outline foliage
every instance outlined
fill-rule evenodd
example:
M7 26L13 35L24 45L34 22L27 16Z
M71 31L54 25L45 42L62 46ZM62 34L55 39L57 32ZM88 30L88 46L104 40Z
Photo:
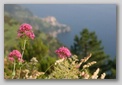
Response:
M87 61L91 56L91 55L88 56L83 59L81 59L81 60L78 64L78 60L79 61L77 56L75 55L70 58L64 59L65 58L56 61L55 63L53 72L46 78L49 79L98 79L99 69L100 71L99 67L94 73L91 73L91 71L88 71L88 68L97 62L94 61L89 63L88 63L84 65L83 65L82 69L79 69L80 65L81 65ZM105 73L103 73L99 79L104 79L105 75Z
M19 28L19 22L18 22L14 19L12 19L12 18L8 16L4 16L4 23L5 21L4 26L4 43L5 41L4 46L4 50L5 56L8 55L8 51L11 51L13 47L16 47L18 43L15 41L17 41L17 37L15 37L17 34L17 28ZM14 43L14 44L13 45L13 43Z

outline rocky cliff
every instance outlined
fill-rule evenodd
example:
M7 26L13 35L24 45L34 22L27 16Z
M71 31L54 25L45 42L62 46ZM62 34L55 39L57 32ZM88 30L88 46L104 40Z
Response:
M55 17L53 16L48 16L44 18L42 18L43 21L48 23L55 27L58 27L59 29L52 31L49 32L50 35L54 37L58 37L56 36L60 33L70 32L71 30L72 29L68 26L64 24L59 23Z

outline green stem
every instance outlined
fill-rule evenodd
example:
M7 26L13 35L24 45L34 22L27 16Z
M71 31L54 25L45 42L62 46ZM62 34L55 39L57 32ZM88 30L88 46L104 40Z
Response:
M14 59L14 66L12 74L12 80L14 78L15 74L15 68L16 64Z
M51 65L51 66L47 68L47 70L43 73L45 74L54 64ZM42 74L42 76L43 76L43 75Z
M19 74L19 78L17 79L20 79L21 70L21 66L20 65L19 72L20 70Z
M25 49L26 42L27 40L25 38L24 43L22 49L22 54L21 61L22 61ZM19 75L19 79L20 77L22 65L22 62L20 62L20 65L19 72L20 70Z
M48 68L44 73L46 73L53 65L53 64L49 67Z
M25 38L24 43L22 50L22 58L20 59L23 59L24 52L26 43L27 40Z
M24 64L22 64L19 69L20 70L19 74L19 78L17 79L20 79L21 69L24 65L26 65L26 63Z

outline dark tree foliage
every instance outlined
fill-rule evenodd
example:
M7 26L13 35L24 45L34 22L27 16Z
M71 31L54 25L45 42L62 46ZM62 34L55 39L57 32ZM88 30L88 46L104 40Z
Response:
M92 53L92 57L90 58L88 62L93 61L97 61L97 64L96 64L92 66L91 66L89 70L93 72L99 67L101 69L100 73L106 72L108 73L112 73L110 69L115 66L111 66L113 65L113 63L109 56L104 52L104 49L102 45L101 47L101 42L102 41L98 40L96 33L95 35L95 32L88 32L90 31L86 28L84 29L80 32L80 36L76 35L74 39L74 43L71 47L71 51L72 53L77 55L79 58L80 59L84 57L85 57L91 53ZM109 74L109 78L112 78L114 77L110 77L110 76ZM112 65L108 65L111 63Z

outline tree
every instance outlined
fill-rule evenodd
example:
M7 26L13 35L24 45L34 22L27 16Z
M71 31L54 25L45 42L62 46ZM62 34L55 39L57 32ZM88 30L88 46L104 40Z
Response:
M112 79L116 79L116 56L114 59L110 59L108 62L109 69L108 74L106 77L107 79L112 78Z
M90 31L86 28L84 29L82 29L84 30L80 32L80 36L76 35L74 39L74 45L71 46L71 51L72 53L77 55L77 57L78 55L80 59L84 57L85 57L91 53L92 53L92 57L88 60L91 61L97 61L97 64L96 64L89 68L91 69L88 70L92 70L94 72L96 68L99 68L97 67L101 68L101 73L106 72L104 71L108 70L107 66L106 66L108 62L109 58L109 56L105 54L106 53L102 50L104 49L101 45L101 41L97 39L97 37L95 33L96 32L88 32Z

